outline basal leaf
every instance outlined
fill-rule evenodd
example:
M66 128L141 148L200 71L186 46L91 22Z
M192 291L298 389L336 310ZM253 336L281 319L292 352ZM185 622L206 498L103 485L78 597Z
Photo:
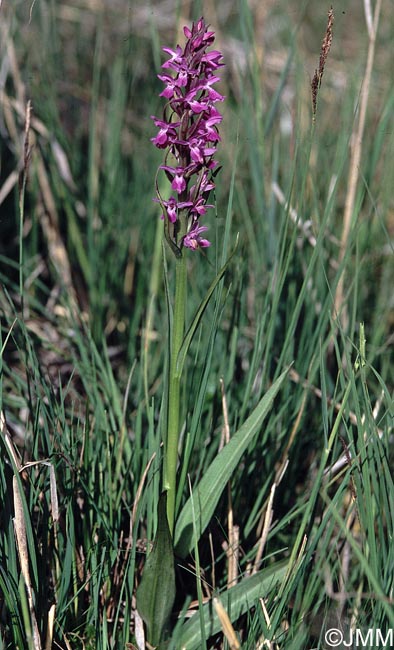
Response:
M168 620L171 614L175 596L175 575L173 545L167 519L166 507L167 493L163 492L159 499L158 510L158 525L153 547L145 565L141 583L136 594L138 612L146 625L147 631L147 639L151 645L155 646L159 645Z

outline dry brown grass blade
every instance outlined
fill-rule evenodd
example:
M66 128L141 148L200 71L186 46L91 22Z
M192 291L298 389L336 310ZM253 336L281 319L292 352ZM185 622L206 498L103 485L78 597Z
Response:
M220 622L222 629L231 650L240 650L241 646L238 639L226 610L223 606L220 600L216 596L213 599L213 605Z
M8 432L5 416L3 411L0 411L0 430L4 438L6 446L9 452L11 457L14 464L14 471L20 471L21 467L21 463L19 458L15 450L11 437Z
M34 606L33 591L30 575L29 564L29 557L26 531L23 507L17 476L13 475L13 480L14 518L14 527L16 538L21 572L24 579L27 595L31 621L33 638L34 650L41 650L41 643Z
M26 530L22 499L20 491L20 486L17 476L21 470L21 464L15 450L10 436L7 429L5 417L3 411L0 414L0 425L1 431L13 462L13 469L14 473L13 480L14 522L14 527L21 571L25 584L28 600L32 629L34 650L41 650L41 643L35 611L32 586L30 577L28 548Z
M9 175L4 182L0 190L0 205L1 205L18 182L19 174L15 169Z
M231 483L229 480L227 487L228 501L228 546L227 551L228 567L227 586L228 588L236 584L238 577L239 542L239 527L234 525L233 508L232 504ZM221 441L219 448L230 442L230 431L227 401L223 379L221 377L220 382L222 398L223 425Z
M12 77L17 99L22 106L25 106L26 102L25 86L22 80L22 77L19 71L19 67L17 61L17 57L14 45L12 39L9 34L11 23L11 19L0 21L0 24L1 37L4 44L7 60L8 58L9 67Z
M289 464L288 455L300 425L305 408L308 394L307 388L305 388L300 408L290 434L289 439L281 457L275 468L275 479L271 487L270 494L265 510L264 519L262 514L257 529L257 533L260 537L257 551L251 574L255 574L259 569L273 516L273 502L276 489L282 480Z
M48 613L48 621L46 641L45 646L45 650L50 650L52 649L53 637L53 632L55 617L56 607L53 603Z
M143 622L136 608L134 608L134 623L135 627L134 632L138 650L145 650L145 638L144 627Z
M265 515L263 528L258 547L253 568L252 573L253 574L257 573L262 559L263 553L268 536L269 530L272 522L273 516L273 502L277 484L274 482L271 488L270 494L267 506Z
M75 318L78 316L78 310L76 294L73 284L70 261L59 230L59 220L55 202L46 169L40 153L35 150L35 164L43 202L39 214L42 229L47 241L49 257L56 271L61 284L67 291L68 296L72 312Z
M27 468L42 464L49 466L50 476L50 487L52 518L54 523L55 533L55 540L57 540L56 533L56 527L59 517L59 511L55 473L52 464L45 460L30 462L22 466L8 430L4 413L0 411L0 430L11 458L14 472L13 481L14 525L15 534L21 571L25 583L32 629L34 650L41 650L41 643L35 610L32 585L29 566L29 551L28 547L24 512L22 498L18 476ZM45 648L45 650L49 650L52 646L53 630L55 611L55 605L52 605L48 613L48 627ZM60 573L58 570L58 575L60 578Z
M255 650L271 650L275 647L273 643L268 639L267 639L262 635L259 639L258 643ZM268 631L271 627L271 622L270 617L263 598L259 598L260 605L261 607L266 624Z
M338 261L339 266L343 261L348 247L353 215L356 193L360 171L360 165L368 102L370 91L373 65L374 61L376 37L382 2L377 0L374 14L373 25L370 25L368 0L364 1L367 26L369 35L369 43L366 67L362 84L359 112L359 118L351 139L351 152L347 190L344 212L342 233ZM338 281L334 298L333 319L340 318L342 327L346 332L348 324L348 318L346 306L344 302L344 284L345 276L343 268Z

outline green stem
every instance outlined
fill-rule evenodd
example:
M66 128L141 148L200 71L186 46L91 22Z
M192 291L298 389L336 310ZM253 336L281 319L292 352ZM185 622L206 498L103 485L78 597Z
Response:
M187 279L187 272L185 250L183 250L182 255L176 258L176 274L175 299L172 330L171 335L171 353L169 375L168 427L167 431L166 452L164 472L164 487L167 491L167 514L170 531L172 536L174 530L176 485L176 475L178 455L178 448L180 429L180 384L181 376L177 371L177 363L178 355L182 345L185 326L185 314Z

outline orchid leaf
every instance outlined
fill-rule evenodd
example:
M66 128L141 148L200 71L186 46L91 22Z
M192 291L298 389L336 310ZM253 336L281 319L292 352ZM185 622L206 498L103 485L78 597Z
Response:
M147 628L147 638L150 644L154 646L159 645L171 613L175 598L175 576L173 546L168 524L166 508L167 493L163 491L158 504L158 522L156 535L152 550L148 557L145 565L141 583L136 593L137 609Z
M266 598L272 590L277 588L285 579L288 563L286 559L258 572L254 575L241 580L238 584L220 594L220 601L230 617L232 623L249 610L260 597ZM211 602L207 602L201 609L200 615L196 614L185 623L181 634L180 647L189 650L199 650L201 646L201 618L204 622L204 631L206 638L221 631L221 623Z
M260 401L249 417L233 436L230 441L215 458L205 473L199 484L194 490L193 499L196 524L196 531L199 539L212 517L217 504L226 485L254 436L260 431L261 425L272 406L274 399L281 387L287 375L287 369L279 377ZM181 557L185 557L192 551L194 543L193 536L193 506L191 497L189 497L182 510L176 523L175 532L175 553Z

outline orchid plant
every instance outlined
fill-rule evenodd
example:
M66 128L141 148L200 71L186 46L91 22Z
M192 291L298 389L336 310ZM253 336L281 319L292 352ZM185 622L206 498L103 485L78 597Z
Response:
M169 528L172 536L174 531L176 478L179 433L180 393L180 375L178 357L184 337L186 288L186 249L194 251L210 246L209 240L204 237L208 227L200 224L200 220L213 205L208 203L209 194L216 187L212 176L218 164L214 157L220 137L218 131L222 116L215 105L225 99L213 86L220 80L215 71L223 66L221 53L216 50L208 50L215 40L214 32L210 31L202 17L190 27L184 27L186 44L183 50L179 44L175 49L164 47L163 51L170 56L161 67L166 71L158 76L165 86L160 94L166 101L162 119L151 116L159 131L152 141L156 147L166 150L165 160L158 170L164 171L169 181L172 192L168 198L161 197L156 179L157 201L161 206L165 237L176 259L176 277L173 328L171 335L171 354L169 380L167 438L165 442L164 488L167 492L167 512Z

